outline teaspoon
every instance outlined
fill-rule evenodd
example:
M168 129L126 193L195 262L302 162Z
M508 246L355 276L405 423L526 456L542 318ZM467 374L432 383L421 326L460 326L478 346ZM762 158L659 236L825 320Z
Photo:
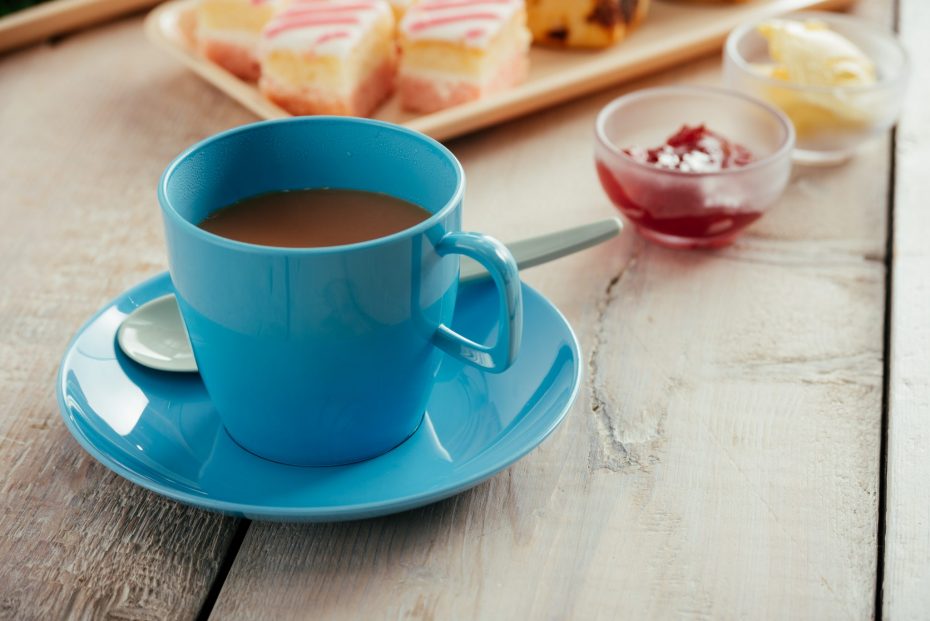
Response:
M150 301L131 312L122 322L118 330L117 339L120 348L129 358L142 365L157 370L175 372L197 372L197 367L189 339L174 295L170 294ZM520 270L525 269L560 258L595 245L614 237L622 230L622 223L617 217L507 244ZM461 257L460 282L468 282L489 276L481 265L466 257Z

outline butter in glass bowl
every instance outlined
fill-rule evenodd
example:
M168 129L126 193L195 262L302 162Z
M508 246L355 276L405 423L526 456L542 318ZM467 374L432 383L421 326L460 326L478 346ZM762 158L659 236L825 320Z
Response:
M770 102L784 111L794 125L797 135L795 160L809 164L832 164L848 159L863 142L888 130L896 121L900 112L908 71L907 55L894 36L863 20L830 13L806 12L741 25L730 34L724 52L725 80L730 87Z

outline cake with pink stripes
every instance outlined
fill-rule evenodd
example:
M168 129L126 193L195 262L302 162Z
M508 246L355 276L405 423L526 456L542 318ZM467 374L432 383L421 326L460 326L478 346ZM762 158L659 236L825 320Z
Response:
M259 79L260 69L257 54L257 49L262 29L282 3L282 0L200 0L197 7L197 45L201 54L242 79L253 81Z
M391 7L385 0L293 0L285 10L275 15L263 30L259 50L261 66L260 88L264 95L293 115L327 114L367 116L392 92L397 54L394 38L394 19Z
M523 0L421 0L407 11L400 25L399 32L402 53L398 84L399 95L403 107L411 111L427 113L477 99L507 88L524 80L528 70L528 53L531 37L526 25L526 14Z

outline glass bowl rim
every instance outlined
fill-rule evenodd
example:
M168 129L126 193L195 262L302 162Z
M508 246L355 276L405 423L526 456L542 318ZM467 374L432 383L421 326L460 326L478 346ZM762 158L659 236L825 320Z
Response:
M833 94L837 92L850 93L864 93L880 91L893 88L905 82L910 72L910 58L906 49L895 35L873 25L867 21L853 16L826 11L797 11L745 22L732 30L726 40L724 47L725 56L743 73L764 84L796 92ZM862 85L808 86L769 77L753 70L750 64L738 50L738 43L763 22L773 19L791 19L793 18L816 18L828 22L845 23L857 27L890 43L900 55L900 62L895 68L895 73L878 79L874 84Z
M595 121L595 131L598 142L614 155L637 168L651 173L694 179L742 174L765 167L782 159L789 159L796 140L794 125L782 111L759 99L734 90L718 87L691 85L677 85L675 86L651 87L630 92L612 100L601 109ZM781 143L773 152L744 166L705 172L696 172L662 168L641 162L628 155L611 140L607 137L605 127L608 118L612 117L623 106L639 100L675 94L681 95L695 93L739 99L748 104L760 108L778 121L784 132L784 137Z

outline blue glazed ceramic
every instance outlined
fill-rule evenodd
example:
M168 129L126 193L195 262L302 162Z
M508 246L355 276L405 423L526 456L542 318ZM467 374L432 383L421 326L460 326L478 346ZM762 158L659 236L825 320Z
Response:
M243 449L230 439L198 375L152 371L127 359L116 347L115 334L122 320L139 305L174 291L166 273L124 293L104 308L79 331L65 353L59 373L58 398L65 423L78 442L101 463L132 482L176 500L208 509L256 519L324 521L364 518L405 510L445 498L479 483L519 459L543 441L562 420L577 392L581 371L580 351L571 329L556 309L539 294L524 286L526 339L516 364L503 373L493 374L449 358L440 369L422 424L408 441L384 455L356 464L334 467L297 467L264 460ZM491 283L462 285L452 327L474 339L485 340L495 333L497 294Z
M336 117L308 117L257 123L215 135L184 152L166 169L159 186L171 276L203 382L230 435L245 448L268 459L297 465L335 465L360 461L388 451L408 438L419 426L443 355L498 373L513 364L522 332L521 290L515 263L503 244L483 235L460 232L464 178L460 164L446 148L424 135L397 126L364 119ZM275 248L230 241L195 226L216 208L269 191L320 187L354 189L386 193L420 205L434 215L415 227L369 242L326 248ZM488 310L499 323L494 346L481 345L450 330L458 283L458 253L484 263L500 290L499 303Z

